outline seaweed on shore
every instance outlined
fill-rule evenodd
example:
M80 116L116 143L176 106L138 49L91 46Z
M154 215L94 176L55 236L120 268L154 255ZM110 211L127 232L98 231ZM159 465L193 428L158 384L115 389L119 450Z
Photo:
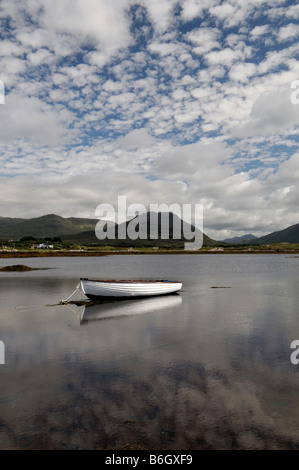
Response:
M5 266L0 269L1 272L23 272L41 270L47 270L54 269L49 267L37 268L32 268L25 265L11 265L9 266Z
M12 265L10 266L5 266L0 269L0 271L5 272L20 272L31 271L35 269L24 265Z

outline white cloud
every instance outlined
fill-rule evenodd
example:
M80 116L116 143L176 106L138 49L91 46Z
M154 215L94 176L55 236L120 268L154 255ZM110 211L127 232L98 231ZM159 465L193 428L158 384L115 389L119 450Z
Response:
M134 149L150 147L154 143L154 139L149 134L147 130L145 129L135 129L127 134L126 136L120 139L119 138L119 142L120 146L126 149Z
M297 174L298 108L290 103L290 83L299 77L297 33L297 5L287 6L285 0L212 0L157 0L153 1L109 0L25 0L21 3L2 0L0 10L0 18L10 17L11 32L4 30L1 45L0 79L7 85L6 105L0 106L1 174L9 176L9 180L3 179L0 215L40 214L55 211L63 215L80 215L93 216L93 208L103 200L114 200L118 193L128 194L133 202L153 202L155 198L166 201L204 202L206 208L205 219L211 234L230 225L230 230L250 228L260 230L274 218L272 204L292 208L292 213L279 222L287 224L295 216L294 203L297 193L294 179ZM37 209L33 204L41 190ZM138 24L133 24L134 13L138 18Z
M115 0L77 0L74 2L71 0L53 0L50 5L47 1L43 1L44 12L40 20L47 30L52 30L62 34L68 33L79 38L84 42L95 42L98 47L104 48L108 56L119 48L127 46L130 41L130 37L124 9L125 5Z
M288 25L280 28L277 35L279 41L282 42L291 40L294 38L299 36L299 25L293 24L292 23Z
M234 50L230 48L226 48L219 51L217 51L209 52L205 57L206 62L211 65L223 65L229 67L236 61L240 58L242 54L238 51Z
M264 7L264 12L267 13L269 7L273 8L277 5L281 4L285 0L248 0L244 1L236 0L223 1L220 5L212 6L209 10L210 14L214 16L218 21L222 23L225 28L231 28L245 23L248 18L253 13L254 13L260 9L260 12Z
M270 134L283 133L290 128L299 126L299 116L298 109L291 103L290 96L290 90L272 93L264 93L253 103L251 114L251 119L243 126L238 129L236 129L234 133L239 137L259 136L260 135L264 136Z
M185 182L187 174L196 180L196 174L206 175L211 170L216 168L217 164L230 156L230 153L224 144L213 142L207 144L203 144L199 142L199 143L175 147L164 153L161 157L156 160L156 163L158 170L163 172L169 179L178 179L180 176Z
M166 56L173 53L177 50L177 46L175 44L169 43L162 43L154 42L149 45L149 50L151 53L155 53L160 55L162 56Z
M252 29L250 33L251 35L254 39L258 38L263 35L267 34L270 28L269 29L269 25L265 24L266 25L262 25L256 26Z
M151 0L150 2L146 0L141 0L141 4L147 9L152 22L157 32L164 32L174 21L173 10L177 2L176 0Z
M294 4L296 5L289 5L285 7L278 7L269 9L267 13L269 17L273 19L282 18L298 19L299 17L299 4ZM280 3L284 3L282 0Z
M25 98L21 96L11 94L6 97L6 105L0 107L1 124L0 132L1 142L7 144L11 144L17 139L29 139L41 145L56 145L64 140L67 129L58 113L35 98Z
M225 2L220 5L212 6L209 10L211 14L215 16L220 20L225 20L230 23L229 24L230 26L234 24L237 20L236 15L236 9L233 4L232 4L228 2Z
M117 92L121 90L123 85L122 84L121 82L116 82L112 80L108 80L103 84L103 88L105 91L112 92Z
M43 48L33 53L28 54L27 58L29 59L32 64L36 66L47 63L47 65L48 63L54 60L54 56L46 49Z
M204 55L205 54L213 49L221 49L221 44L219 41L221 34L219 30L214 28L199 28L201 29L196 29L186 34L186 39L194 44L196 47L193 48L193 52L200 55Z
M239 81L243 83L246 83L254 74L255 76L257 66L253 63L239 63L241 64L237 64L232 67L229 73L229 75L232 80Z
M37 28L32 31L32 29L27 27L28 28L20 28L20 29L16 36L17 40L24 46L34 49L38 49L44 47L53 47L53 43L55 42L55 37L52 31L45 29L41 28Z
M200 111L195 109L188 112L175 114L174 117L174 118L178 123L187 124L187 123L191 123L196 120L200 116L201 112Z
M218 3L218 0L185 0L182 4L182 9L181 16L184 21L190 21L198 17L202 17L204 13L204 11L212 7Z

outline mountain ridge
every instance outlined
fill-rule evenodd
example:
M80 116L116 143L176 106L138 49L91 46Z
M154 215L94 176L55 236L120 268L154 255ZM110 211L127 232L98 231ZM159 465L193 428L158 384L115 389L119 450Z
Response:
M35 238L50 237L56 237L58 236L77 233L81 231L94 229L95 226L98 221L97 219L73 218L75 217L66 218L53 214L47 214L39 217L28 219L19 219L19 222L13 223L8 222L5 227L1 227L1 219L0 222L0 239L19 239L25 237L31 236Z
M195 227L186 223L180 219L174 214L168 213L170 223L169 238L161 238L162 234L161 213L158 213L158 239L150 239L149 224L147 224L147 239L130 240L127 236L127 240L100 240L95 236L95 229L97 224L106 225L106 222L98 219L76 218L75 217L65 218L55 214L48 214L30 219L8 219L2 228L0 227L0 240L19 239L26 237L42 238L51 237L60 237L62 240L73 243L86 243L96 245L110 244L114 246L118 244L128 246L132 244L147 245L152 246L156 243L159 244L163 243L173 245L181 244L186 240L185 236L178 239L173 239L173 221L176 216L180 221L182 230L185 227L194 231ZM214 245L218 243L203 233L203 240L204 244ZM150 212L138 216L150 218ZM125 222L127 234L127 227L133 219ZM120 226L116 226L116 237Z
M176 223L176 228L181 228L180 233L186 233L187 230L193 232L196 230L197 239L201 238L201 232L192 225L188 224L173 213L157 213L158 228L157 233L158 238L151 238L150 226L151 214L152 213L148 212L135 217L130 220L115 226L115 239L108 239L100 240L96 237L95 232L87 232L61 237L65 240L71 242L79 242L80 238L85 240L90 243L94 244L120 246L142 245L147 246L152 246L164 244L170 246L182 246L186 242L190 240L185 237L174 238L174 223ZM134 240L127 237L126 239L118 239L118 233L127 233L130 223L135 220L137 230L137 234L139 232L138 225L146 222L147 232L143 234L142 238L138 238ZM203 245L215 245L218 243L203 233L202 235ZM162 224L162 214L167 214L169 222L169 229ZM193 241L194 238L189 241Z
M279 231L276 231L264 236L258 238L252 241L254 245L255 244L262 244L285 243L299 243L299 223L288 227Z
M70 217L66 218L55 214L47 214L42 216L28 219L20 218L0 217L0 240L19 239L26 237L42 238L51 237L60 237L64 240L75 243L108 244L116 245L118 241L127 246L136 241L134 240L100 240L96 237L95 232L96 225L100 223L105 226L107 222L96 219ZM270 233L261 237L256 237L250 234L220 241L214 240L203 233L203 245L219 245L227 243L236 244L247 244L258 245L280 243L299 243L299 223L281 230ZM160 219L158 227L158 241L173 244L180 242L187 241L183 236L180 240L172 239L171 232L174 223L170 221L170 236L168 241L161 238L162 232L161 217L159 214ZM156 240L150 238L149 227L149 223L147 226L147 239L143 241L152 246ZM140 215L149 219L150 213L148 212ZM181 229L187 223L181 220ZM134 218L129 221L125 222L126 228ZM195 227L189 224L189 228L193 231ZM175 214L167 213L170 215L177 217ZM116 224L116 237L118 228ZM143 242L139 238L139 243Z
M220 243L230 243L237 244L250 242L253 240L259 238L252 234L246 234L246 235L229 238L223 240L219 240Z
M5 217L0 216L0 232L4 229L12 226L22 222L26 220L26 219L19 218L15 218Z

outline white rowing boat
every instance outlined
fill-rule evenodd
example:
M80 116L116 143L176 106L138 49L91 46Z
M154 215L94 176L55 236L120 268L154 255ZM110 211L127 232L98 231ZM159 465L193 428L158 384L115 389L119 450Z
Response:
M98 280L81 278L80 281L82 290L87 297L93 299L99 297L144 297L169 294L177 292L182 288L182 283L179 281L157 280Z

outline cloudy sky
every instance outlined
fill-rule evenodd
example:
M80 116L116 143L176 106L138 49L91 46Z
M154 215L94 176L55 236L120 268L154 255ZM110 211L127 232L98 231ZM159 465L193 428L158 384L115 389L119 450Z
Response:
M33 217L52 212L62 216L94 217L97 204L111 203L116 206L118 195L126 195L128 203L177 203L204 204L204 231L210 236L219 239L246 233L261 235L299 222L299 151L298 147L299 105L292 103L291 96L299 99L299 88L291 88L292 83L299 78L299 5L296 0L25 0L1 0L0 80L5 83L5 104L0 104L0 159L0 215L11 217Z

